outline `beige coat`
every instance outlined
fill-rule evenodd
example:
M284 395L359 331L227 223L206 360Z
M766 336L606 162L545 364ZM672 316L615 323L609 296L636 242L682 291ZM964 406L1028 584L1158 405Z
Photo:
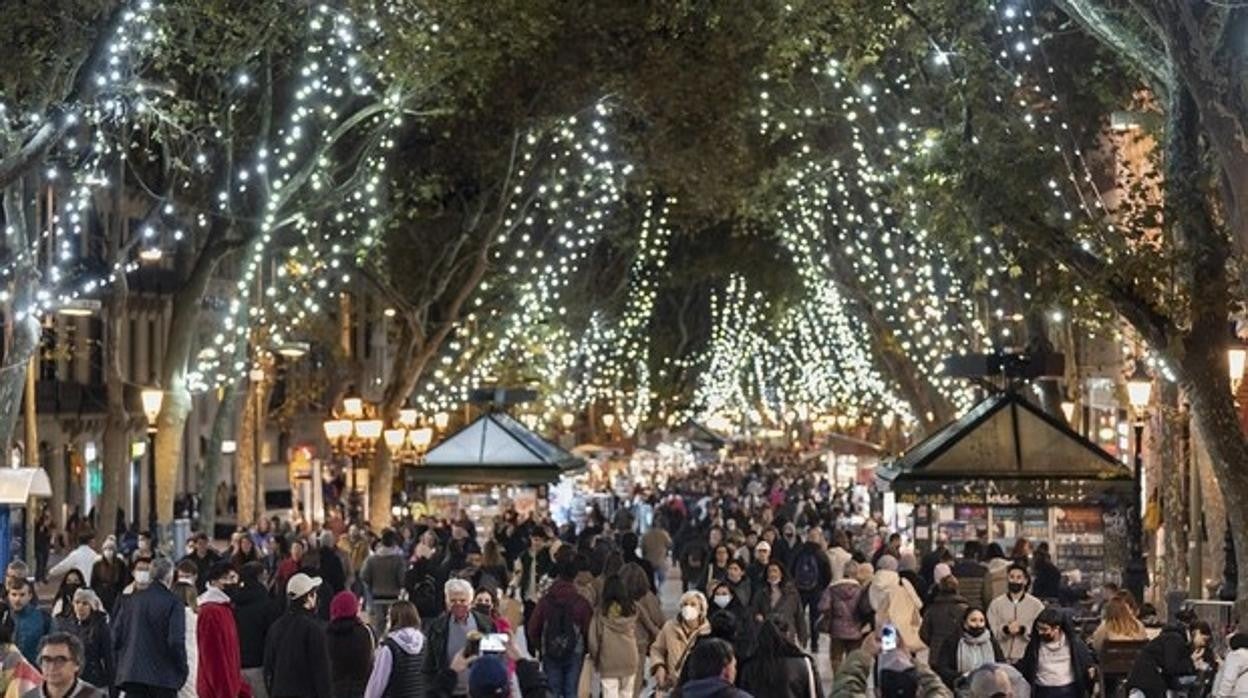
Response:
M669 682L673 682L679 676L691 645L696 638L711 633L709 624L704 617L698 626L692 630L678 618L667 621L663 626L649 651L650 666L649 670L652 675L661 667L666 669Z
M637 615L624 616L604 614L603 610L597 609L591 621L588 636L588 653L599 675L603 678L625 678L634 675L638 668L640 659L635 632L637 623ZM617 605L613 603L613 607L618 609Z
M637 617L636 638L640 654L644 656L648 653L651 646L658 635L665 621L659 600L655 594L649 592L636 602Z
M666 530L658 526L651 526L649 530L643 535L640 544L644 559L657 569L662 569L667 567L667 554L672 543L672 539Z

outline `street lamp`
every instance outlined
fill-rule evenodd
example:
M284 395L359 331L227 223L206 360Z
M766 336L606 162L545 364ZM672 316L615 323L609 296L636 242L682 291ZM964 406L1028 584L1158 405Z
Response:
M156 490L156 453L155 442L158 418L163 404L164 392L158 388L151 387L142 389L140 395L143 409L148 425L147 431L149 440L148 449L149 491L149 531L156 532L156 513L157 503Z
M371 408L367 409L362 399L355 397L344 398L341 416L333 415L323 422L323 430L335 456L345 458L350 469L348 504L348 518L352 523L359 517L360 494L356 480L357 476L356 458L361 457L371 457L375 451L376 443L383 438L384 424L380 419L370 416Z
M1148 583L1148 574L1143 552L1142 485L1143 464L1142 455L1142 444L1146 412L1151 401L1152 379L1144 369L1142 361L1137 360L1133 374L1127 381L1128 399L1134 413L1134 471L1129 524L1130 528L1129 559L1123 574L1124 587L1132 593L1137 600L1142 602L1144 589Z
M440 411L434 415L434 425L438 432L446 430L449 425L450 415L445 411Z
M560 418L562 427L565 431L571 429L575 422L575 416L571 413L563 413Z

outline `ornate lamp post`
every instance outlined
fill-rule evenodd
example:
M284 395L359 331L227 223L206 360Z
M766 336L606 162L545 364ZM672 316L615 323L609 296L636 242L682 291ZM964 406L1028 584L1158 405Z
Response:
M368 414L373 410L366 407L360 398L352 397L343 400L342 416L333 416L323 422L323 429L335 456L346 459L350 469L348 504L348 520L355 523L360 514L361 497L356 480L357 458L371 458L375 452L376 445L383 433L383 421Z
M1127 381L1128 399L1134 413L1134 470L1129 525L1129 559L1123 574L1123 586L1132 593L1138 601L1142 602L1144 589L1148 584L1148 575L1143 550L1142 474L1143 470L1142 441L1148 407L1151 401L1152 379L1144 369L1142 362L1137 360L1133 375Z
M396 425L383 431L384 440L392 457L399 462L420 464L433 438L434 428L422 425L416 409L406 408L401 411ZM435 426L438 419L435 415Z
M157 430L157 422L163 403L164 394L161 389L153 387L142 389L140 395L144 413L148 424L148 441L147 445L149 477L148 502L149 508L149 531L155 533L157 529L157 488L156 483L157 479L156 464L155 441Z

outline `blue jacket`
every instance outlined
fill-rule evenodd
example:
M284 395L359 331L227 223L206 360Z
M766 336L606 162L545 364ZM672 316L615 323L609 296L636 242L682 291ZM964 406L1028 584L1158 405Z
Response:
M29 663L35 666L39 665L38 659L40 642L44 636L50 633L52 629L52 621L49 613L37 607L33 601L21 611L12 614L15 626L15 644Z
M188 661L185 642L185 611L182 602L163 584L153 582L148 588L133 594L121 608L113 625L113 649L116 660L116 681L118 685L130 683L176 690L182 687L188 677Z

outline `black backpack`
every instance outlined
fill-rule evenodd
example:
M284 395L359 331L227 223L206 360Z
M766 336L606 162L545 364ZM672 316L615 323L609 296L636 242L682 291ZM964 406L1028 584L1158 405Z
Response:
M547 616L543 626L541 638L541 650L543 658L559 662L574 659L581 646L581 633L572 616L568 605L552 605L551 611Z
M794 565L794 578L797 588L800 592L807 593L818 591L820 583L819 565L814 553L807 551L798 556Z

